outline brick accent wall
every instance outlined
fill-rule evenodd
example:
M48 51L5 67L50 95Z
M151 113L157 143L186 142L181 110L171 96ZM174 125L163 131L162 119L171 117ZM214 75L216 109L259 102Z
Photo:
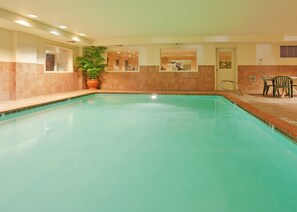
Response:
M214 81L215 67L211 65L207 66L199 66L199 72L159 72L159 66L141 66L139 72L106 72L102 75L101 80L101 88L107 90L157 90L164 90L187 91L210 91L214 90Z
M243 93L257 94L261 94L263 90L263 82L261 78L262 75L268 77L272 77L280 75L289 76L297 76L297 65L239 65L238 68L238 83L240 88ZM255 77L255 81L251 81L254 79L250 79L254 77Z

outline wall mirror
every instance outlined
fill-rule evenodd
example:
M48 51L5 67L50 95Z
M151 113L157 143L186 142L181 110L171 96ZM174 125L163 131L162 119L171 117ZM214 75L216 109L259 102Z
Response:
M197 68L196 49L163 49L160 54L161 56L161 60L160 71L197 71Z
M138 71L139 69L139 63L138 52L134 51L108 51L107 54L107 71Z
M71 49L66 48L52 45L46 45L45 48L45 71L48 72L72 72L73 70L73 50Z

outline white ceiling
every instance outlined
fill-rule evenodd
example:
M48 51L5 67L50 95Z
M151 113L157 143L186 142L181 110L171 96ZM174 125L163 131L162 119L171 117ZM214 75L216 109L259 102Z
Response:
M207 41L206 37L217 36L225 37L228 36L243 36L290 36L292 37L297 36L297 0L124 0L51 0L47 1L35 0L0 0L0 8L25 16L29 14L35 14L39 17L35 21L41 22L54 27L65 25L69 27L65 30L75 34L86 33L86 38L91 40L96 45L133 44L148 43L172 43L188 41L199 40ZM0 15L0 27L7 27L9 24L11 28L17 27L15 23L8 24L6 20L1 22L1 12ZM53 35L49 35L49 39L53 39ZM34 29L30 29L31 32L36 33Z

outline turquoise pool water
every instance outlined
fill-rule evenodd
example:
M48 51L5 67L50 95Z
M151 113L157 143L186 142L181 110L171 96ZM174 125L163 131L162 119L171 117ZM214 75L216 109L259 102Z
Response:
M149 95L95 95L60 104L56 107L21 116L15 114L7 120L0 121L0 212L46 212L51 211L60 212L92 212L96 211L109 212L198 212L214 212L297 211L296 193L297 189L297 146L255 118L222 97L216 96L180 96L160 95L153 101Z

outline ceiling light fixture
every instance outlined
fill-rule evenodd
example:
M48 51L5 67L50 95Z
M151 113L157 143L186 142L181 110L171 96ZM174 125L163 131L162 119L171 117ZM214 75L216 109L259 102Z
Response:
M38 16L34 14L30 14L26 16L29 16L27 17L33 18L37 18Z
M59 28L64 29L68 28L67 27L63 25L62 25L60 26L59 27Z
M72 40L79 42L81 40L77 37L72 37Z
M83 33L78 34L81 36L85 36L85 34Z
M15 20L14 22L24 26L31 27L31 25L27 22L23 20Z
M61 35L59 33L55 31L51 31L50 33L55 35L59 35L57 36Z

